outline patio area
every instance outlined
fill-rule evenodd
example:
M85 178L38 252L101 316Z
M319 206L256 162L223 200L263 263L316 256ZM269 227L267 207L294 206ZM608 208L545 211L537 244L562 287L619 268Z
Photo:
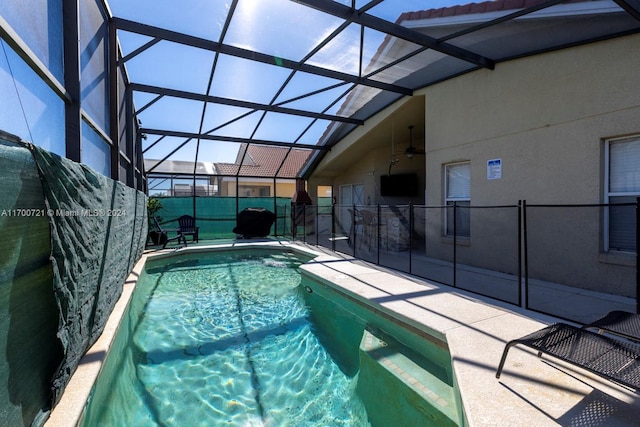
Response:
M497 381L495 373L505 342L536 330L559 319L504 304L460 290L377 269L346 259L336 262L334 257L326 256L304 268L317 276L338 284L353 293L375 302L416 322L445 337L451 353L456 378L470 426L516 425L609 426L631 426L636 424L640 406L640 398L634 393L563 364L536 357L535 352L513 349L502 377ZM585 308L585 316L601 310L602 295L586 295L576 291L574 303ZM549 289L548 298L557 302L559 307L566 307L566 300L553 298L554 292L565 293L566 289Z
M165 253L197 251L213 247L274 245L312 252L316 258L301 269L308 275L383 313L392 313L448 346L468 425L637 426L640 395L529 351L513 349L500 381L494 375L505 343L558 320L583 324L614 310L640 311L638 261L640 210L640 54L640 3L636 0L492 0L472 2L449 0L245 0L180 2L148 0L3 0L0 4L0 230L6 238L0 245L0 425L69 426L79 417L146 258L163 247L148 245L149 227L172 232ZM272 210L277 220L265 239L236 239L232 230L241 212L251 207ZM194 218L188 238L175 234L184 215Z
M522 309L465 291L427 281L395 271L376 267L359 260L298 242L266 240L262 241L246 241L206 242L184 248L170 249L163 252L206 250L210 248L257 246L297 247L317 257L302 267L304 273L318 280L334 284L346 294L367 304L372 304L383 312L391 312L436 338L445 340L452 358L455 380L461 395L468 426L523 425L550 426L635 426L640 408L640 398L636 393L563 363L544 357L538 358L534 352L515 348L511 351L501 379L497 381L495 374L501 354L507 342L536 330L559 319ZM80 414L100 365L108 350L116 328L108 325L99 341L85 356L65 395L47 423L47 427L63 427ZM109 321L110 325L117 325L144 260L144 256L127 282L125 293ZM598 309L605 295L582 295L576 292L585 308Z

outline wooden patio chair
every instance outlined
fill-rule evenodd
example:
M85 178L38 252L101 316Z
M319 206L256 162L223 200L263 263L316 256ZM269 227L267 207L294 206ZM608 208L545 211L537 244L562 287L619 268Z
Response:
M158 244L162 244L162 249L166 248L168 242L176 240L180 243L181 239L186 247L187 245L185 236L181 233L180 229L165 229L161 226L159 221L157 217L153 217L154 223L160 235L159 239ZM169 237L169 232L175 232L178 234L173 237Z
M199 242L199 228L195 222L195 218L189 215L183 215L178 218L179 232L184 236L188 235L192 236L192 241Z

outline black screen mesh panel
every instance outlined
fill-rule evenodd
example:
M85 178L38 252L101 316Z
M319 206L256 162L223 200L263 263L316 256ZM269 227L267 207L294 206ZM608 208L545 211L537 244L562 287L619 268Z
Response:
M79 10L80 14L80 49L81 71L81 87L82 107L104 131L108 133L109 125L109 87L108 78L109 74L108 59L108 28L106 17L99 2L87 0Z
M63 21L62 0L3 0L0 4L0 16L5 19L22 40L28 45L30 49L47 68L61 83L64 79L63 54Z

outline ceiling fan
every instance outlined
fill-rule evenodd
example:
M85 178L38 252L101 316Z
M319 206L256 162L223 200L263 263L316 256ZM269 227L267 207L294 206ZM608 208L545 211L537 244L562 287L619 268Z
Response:
M415 147L412 145L413 139L413 125L411 125L407 128L409 128L410 138L409 142L409 146L405 151L405 155L410 159L414 157L416 155L424 155L426 150Z
M394 155L399 154L404 154L408 159L412 159L415 155L424 155L425 153L423 148L413 147L413 124L409 128L409 145L402 153L397 153L392 149ZM392 139L391 145L394 145ZM398 162L398 160L395 161Z
M419 148L413 146L413 125L411 125L407 128L409 128L410 137L409 146L405 149L404 153L408 159L412 159L416 155L424 155L426 150ZM393 127L392 125L392 136L391 140L392 146L392 158L390 162L389 167L388 174L391 175L391 168L401 160L397 157L395 157L398 153L395 152L395 145Z

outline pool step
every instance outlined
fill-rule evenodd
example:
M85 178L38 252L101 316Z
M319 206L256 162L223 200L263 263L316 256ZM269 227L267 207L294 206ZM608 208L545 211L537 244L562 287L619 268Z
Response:
M360 345L360 372L358 380L358 392L362 395L373 425L389 425L395 420L402 419L412 425L461 426L459 411L457 407L454 387L440 376L426 369L433 364L400 343L373 331L365 330Z

